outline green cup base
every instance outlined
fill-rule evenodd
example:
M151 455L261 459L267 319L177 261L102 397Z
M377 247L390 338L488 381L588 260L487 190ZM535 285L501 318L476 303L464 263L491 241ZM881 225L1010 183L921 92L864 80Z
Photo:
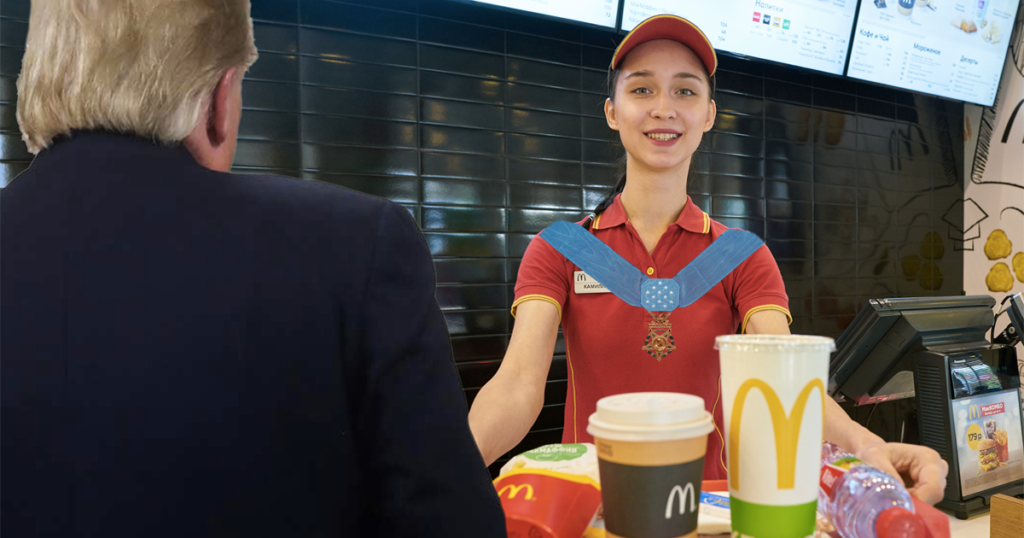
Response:
M730 504L733 538L805 538L814 534L816 519L817 500L805 504L780 506L759 504L743 501L731 496Z

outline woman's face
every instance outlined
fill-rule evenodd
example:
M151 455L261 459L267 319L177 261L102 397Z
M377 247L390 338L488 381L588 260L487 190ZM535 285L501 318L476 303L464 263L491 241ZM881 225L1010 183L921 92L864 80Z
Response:
M694 52L676 41L661 39L643 43L632 50L621 64L613 99L605 102L606 119L611 128L618 131L628 155L628 166L643 167L655 172L687 171L691 157L699 145L703 134L713 126L716 112L706 74L702 64Z

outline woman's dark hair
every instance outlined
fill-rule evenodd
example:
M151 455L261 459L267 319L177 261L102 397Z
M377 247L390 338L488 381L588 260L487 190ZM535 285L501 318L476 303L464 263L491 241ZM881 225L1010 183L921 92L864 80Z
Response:
M622 155L617 161L615 174L616 180L612 189L609 193L595 208L592 212L596 215L603 213L612 203L615 197L624 190L626 182L626 169L627 157L624 151ZM621 70L619 69L611 69L608 74L607 83L608 99L614 101L616 87ZM709 75L708 80L710 91L710 99L714 99L716 88L716 75ZM694 172L696 160L691 158L690 169L691 174ZM703 139L697 150L700 151L703 149ZM706 68L704 73L707 75Z

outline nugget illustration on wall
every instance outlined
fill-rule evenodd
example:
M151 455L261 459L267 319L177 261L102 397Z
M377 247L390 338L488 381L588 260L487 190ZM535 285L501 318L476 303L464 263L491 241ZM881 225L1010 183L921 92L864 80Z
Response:
M1012 267L1018 281L1024 283L1024 252L1019 252L1013 256L1012 261Z
M999 262L992 267L985 279L986 284L990 292L999 292L1003 293L1011 291L1013 284L1013 277L1007 264L1003 262Z
M945 249L941 235L936 232L928 232L925 236L920 248L920 253L922 258L933 260L941 259L944 255Z
M922 259L916 255L907 255L902 258L901 265L903 274L906 280L914 280L920 274Z
M941 289L943 282L943 275L938 265L932 262L926 262L922 264L919 279L919 283L922 289L933 291Z
M1009 239L1004 231L1000 229L996 229L991 232L988 237L984 246L984 251L989 260L997 260L1009 256L1012 250L1012 243Z

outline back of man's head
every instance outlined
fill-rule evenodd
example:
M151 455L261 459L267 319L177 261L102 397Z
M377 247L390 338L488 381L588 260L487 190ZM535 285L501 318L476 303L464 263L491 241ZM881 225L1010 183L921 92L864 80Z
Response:
M36 0L32 2L29 30L18 88L17 118L29 151L35 154L49 146L55 137L77 130L105 130L135 135L168 144L180 142L195 129L223 72L233 67L245 69L257 58L247 0Z

